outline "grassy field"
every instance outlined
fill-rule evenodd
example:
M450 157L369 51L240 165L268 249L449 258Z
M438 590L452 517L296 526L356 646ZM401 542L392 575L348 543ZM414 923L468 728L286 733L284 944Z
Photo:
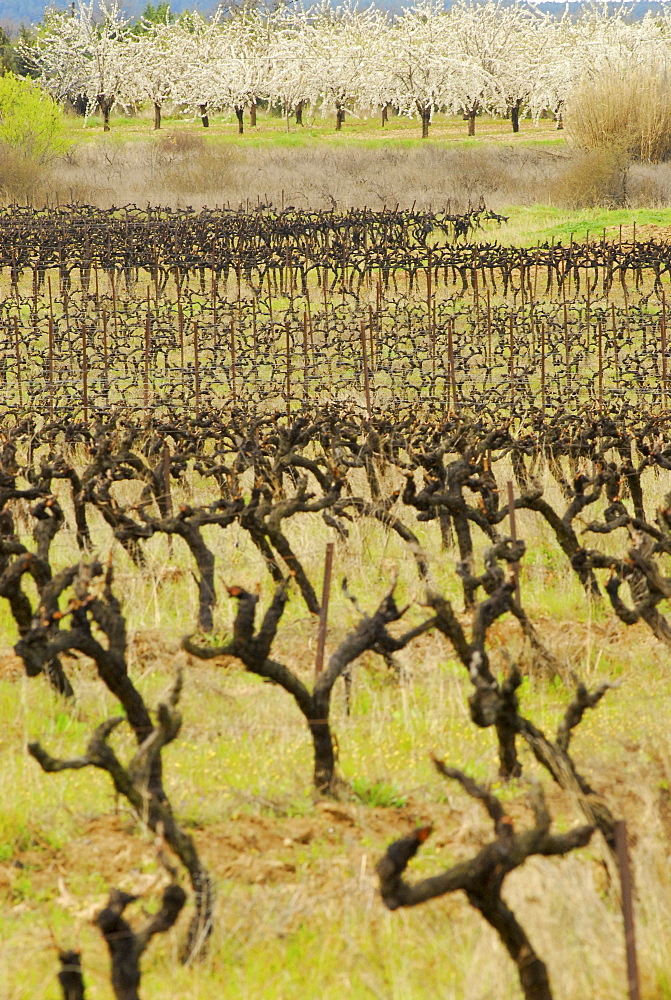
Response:
M528 780L541 779L559 829L580 821L574 802L548 784L527 752L523 752L524 778L500 789L492 731L477 731L467 718L468 681L445 641L430 635L399 656L403 669L400 682L370 653L355 668L352 713L346 716L340 688L336 690L334 724L340 749L339 768L352 790L338 802L317 799L310 790L310 746L304 725L286 693L243 673L238 663L202 663L179 652L180 637L193 629L196 596L185 548L157 538L148 543L148 569L140 575L115 546L116 580L130 627L132 676L152 705L166 693L178 664L185 670L182 733L164 754L167 793L216 878L219 900L212 952L203 965L186 969L177 962L177 943L184 923L152 946L144 959L143 996L168 998L339 998L511 1000L520 994L513 968L494 935L461 897L448 897L412 911L388 914L377 897L374 867L386 844L418 823L434 823L435 831L412 870L426 875L474 853L491 835L483 810L434 774L428 755L431 750L499 790L518 826L529 821ZM112 884L143 895L150 907L164 881L151 834L113 797L107 776L88 770L45 776L24 749L36 737L55 755L77 756L97 722L117 710L82 657L65 664L78 692L74 706L50 693L42 679L28 680L9 647L16 637L3 611L0 702L0 995L5 1000L56 998L54 937L62 947L80 947L92 1000L111 998L105 947L91 920ZM517 529L530 545L521 580L524 606L565 669L564 681L524 680L521 703L537 725L553 732L571 695L571 671L591 684L603 677L621 683L577 730L572 752L581 770L630 826L636 881L640 961L646 1000L670 998L671 884L667 862L671 839L671 741L665 721L671 690L667 651L640 627L625 629L604 607L590 607L546 531L523 512ZM563 860L535 859L511 877L505 893L550 969L556 998L614 1000L625 996L624 950L616 887L611 883L604 846L596 837L588 848ZM380 526L358 523L336 551L336 583L345 574L367 612L373 610L397 570L399 598L413 602L407 623L422 619L422 595L403 547ZM274 652L307 679L313 671L317 625L294 594ZM216 538L216 552L227 582L270 591L256 551L235 528ZM318 580L329 529L312 514L292 519L291 537L313 579ZM457 601L458 585L451 555L440 555L436 528L416 523L437 587ZM503 619L492 632L493 664L502 671L511 657L528 666L529 653L513 620ZM327 653L358 619L354 609L334 585ZM214 626L222 637L232 628L232 601L220 597ZM76 557L72 532L58 534L57 565ZM111 543L102 522L94 521L95 549L106 555ZM184 500L198 502L202 487L194 480ZM131 752L129 737L114 739L119 753Z
M186 547L158 536L147 543L148 566L139 574L101 521L92 518L96 554L114 557L117 588L128 620L132 677L152 706L166 693L179 665L185 673L182 734L164 753L167 792L217 881L218 907L212 948L204 964L184 969L176 957L186 918L170 934L155 940L145 956L142 997L166 1000L342 1000L515 1000L520 994L515 970L496 937L462 897L452 896L412 910L388 914L377 895L374 867L388 842L423 822L436 828L410 872L429 875L473 854L490 838L491 826L477 804L437 777L429 761L431 750L497 790L518 826L530 822L529 782L541 780L559 830L582 821L574 801L551 785L525 750L523 779L499 786L493 732L475 730L468 717L469 681L445 640L430 634L399 655L400 679L369 653L354 668L352 714L346 715L342 688L335 689L333 721L339 747L339 770L352 790L339 802L317 798L310 788L311 750L306 727L286 693L253 677L232 661L200 662L179 651L181 638L195 628L196 590ZM153 201L194 205L267 201L321 206L434 204L485 200L511 218L482 238L523 244L633 231L664 236L671 222L667 208L568 210L549 198L569 152L551 123L512 135L508 123L478 120L476 140L467 139L465 122L437 118L428 141L419 140L417 123L395 118L383 132L375 119L348 120L340 134L320 118L301 129L273 119L238 138L233 122L214 116L205 140L197 123L167 120L161 135L153 135L149 119L113 120L113 132L103 138L99 122L71 121L73 148L41 189L50 200L80 197L102 205ZM69 705L50 691L42 678L28 679L12 648L17 634L3 600L0 613L0 1000L56 1000L56 945L80 948L91 1000L111 999L106 948L91 921L113 884L137 893L151 910L165 881L151 832L114 797L107 776L91 769L45 776L25 748L38 737L53 755L78 756L97 723L118 709L82 656L65 661L78 697ZM562 677L548 681L530 675L531 655L514 620L505 617L492 629L492 662L499 673L514 659L527 671L521 694L523 708L537 725L553 733L571 696L573 674L591 685L605 678L620 684L577 729L572 750L579 769L629 826L634 867L639 955L644 1000L671 1000L671 738L667 721L671 692L668 651L641 625L625 629L606 605L590 605L547 529L523 511L517 529L528 545L521 579L523 605L562 667ZM624 1000L627 986L618 892L603 844L596 836L589 847L562 860L535 859L510 877L504 893L547 965L558 1000ZM358 521L336 549L335 585L345 576L367 613L373 611L397 571L399 598L411 602L407 623L421 621L423 594L402 544L379 525ZM264 600L271 595L266 573L245 534L233 528L208 536L225 571L218 577L215 628L221 637L230 633L234 610L223 585L260 586ZM317 625L294 593L274 651L307 680L314 671ZM294 518L288 534L318 584L329 529L313 514ZM416 522L438 589L459 602L454 553L442 554L436 527ZM356 611L334 584L326 654L357 621ZM66 486L56 483L70 526L57 536L54 561L59 567L78 559ZM206 492L196 479L173 500L198 504ZM122 756L131 752L130 738L121 732L114 743ZM653 498L660 503L668 484L661 476Z
M332 116L324 116L319 112L305 113L303 125L296 125L292 115L288 120L260 109L257 114L257 126L249 125L249 114L245 113L245 135L239 136L237 120L234 115L214 113L209 116L209 128L204 130L199 118L192 119L183 115L167 114L162 118L162 130L173 132L206 132L209 140L219 144L230 143L244 145L309 145L317 140L337 144L360 143L418 145L439 141L469 146L482 141L565 145L564 132L558 131L553 121L543 119L537 126L529 120L522 120L519 133L513 133L509 120L483 115L477 119L475 137L467 137L467 122L458 117L437 113L431 125L428 140L421 140L421 123L405 116L391 114L386 125L382 126L380 115L364 111L356 115L348 115L341 130L337 132ZM137 117L112 116L110 137L140 139L154 133L153 114L145 113ZM68 117L69 135L72 142L91 141L102 133L102 121L97 115L85 121L75 117Z

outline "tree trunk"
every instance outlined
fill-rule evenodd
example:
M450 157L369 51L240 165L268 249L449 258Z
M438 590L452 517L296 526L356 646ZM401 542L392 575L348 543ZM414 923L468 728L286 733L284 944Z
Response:
M431 108L427 109L423 109L421 113L422 127L422 139L427 138L429 134L429 130L431 115Z
M468 136L475 136L475 132L476 110L468 111L467 117L468 123Z
M558 110L555 114L556 124L556 129L561 130L564 128L562 111Z
M383 129L388 122L388 118L389 104L383 105L381 113L381 124Z
M255 101L252 101L250 105L250 127L256 127L257 123L257 105Z
M340 104L336 104L336 125L335 127L337 131L340 131L345 118L345 110Z
M154 102L154 129L158 131L161 127L161 106L158 102Z
M207 110L207 104L205 103L199 105L200 113L202 124L204 128L209 128L209 118Z
M300 100L296 106L295 111L295 124L303 126L303 115L304 101Z
M513 133L519 133L519 119L521 104L521 100L517 100L511 108L511 113L512 129Z
M335 775L335 753L328 719L321 720L313 719L308 722L313 742L314 758L314 785L316 790L321 793L328 793L332 788Z
M546 966L536 954L524 930L496 891L496 894L487 892L483 899L468 894L469 902L479 910L487 922L495 929L518 969L519 978L525 1000L553 1000L550 987Z
M103 117L103 129L105 132L110 131L110 115L112 107L114 103L114 96L110 97L104 94L99 94L97 99L99 108Z
M240 107L235 107L235 113L238 123L238 134L244 134L244 123L243 118L244 112L244 108Z

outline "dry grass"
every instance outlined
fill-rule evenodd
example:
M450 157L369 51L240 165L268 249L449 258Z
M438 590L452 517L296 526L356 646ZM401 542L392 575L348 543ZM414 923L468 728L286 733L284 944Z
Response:
M236 145L207 143L198 133L167 132L157 141L98 141L75 147L56 164L34 200L38 203L75 200L105 207L133 202L180 206L282 204L312 209L362 207L444 207L449 200L456 211L483 200L494 209L513 203L525 204L546 197L564 160L549 150L488 145L451 148L435 144L405 148L391 144L381 147L317 145L242 148Z
M577 87L567 106L566 121L567 130L578 147L587 150L608 150L611 154L649 163L658 163L671 159L671 76L663 69L651 66L634 67L622 65L603 70Z
M162 134L156 141L99 140L74 147L68 154L43 169L12 159L5 172L4 202L31 200L35 204L75 201L107 207L131 203L173 206L253 206L259 204L294 205L304 210L359 207L444 208L460 211L483 200L489 208L505 213L510 205L553 204L569 208L629 206L656 207L671 205L671 167L667 164L622 166L621 158L603 150L567 152L564 148L537 148L488 143L452 146L435 143L370 147L360 145L250 146L209 142L198 133L179 130Z

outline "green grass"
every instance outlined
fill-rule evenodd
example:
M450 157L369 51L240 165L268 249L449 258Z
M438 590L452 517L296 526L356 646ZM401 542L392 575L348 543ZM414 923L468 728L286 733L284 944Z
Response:
M233 115L211 114L209 128L204 130L199 118L193 119L177 115L163 115L162 128L158 132L153 129L153 117L148 115L132 118L121 115L112 117L110 133L103 133L101 120L94 115L86 121L73 117L68 118L68 137L72 143L90 142L98 138L111 143L152 139L159 142L167 133L189 132L203 137L216 146L229 145L242 148L258 146L307 147L322 143L337 146L350 144L375 148L403 147L410 148L435 143L446 143L467 148L486 142L508 142L518 145L537 145L555 148L565 143L563 136L557 134L553 122L542 122L538 127L529 121L522 121L520 133L514 134L508 121L483 115L477 120L475 137L468 137L465 122L459 117L436 114L427 139L421 139L421 125L417 120L402 116L391 117L387 126L382 128L379 115L348 116L341 130L336 132L332 115L305 115L303 126L297 126L294 122L260 111L257 117L257 127L251 127L246 113L244 135L238 135L237 121Z
M576 242L589 238L596 240L601 239L605 228L608 240L618 240L619 226L623 227L625 239L631 240L634 222L637 227L653 226L667 229L671 227L671 209L616 209L612 210L598 209L572 211L549 205L533 205L529 206L512 206L503 213L509 216L509 222L498 228L491 227L489 231L498 241L507 245L532 245L536 243L553 242L568 244L572 239Z

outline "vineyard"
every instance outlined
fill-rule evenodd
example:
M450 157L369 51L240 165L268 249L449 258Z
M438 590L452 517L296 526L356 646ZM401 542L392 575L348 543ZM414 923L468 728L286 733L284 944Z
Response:
M490 232L500 219L481 206L464 214L360 210L339 214L260 208L256 211L146 212L133 207L107 212L93 209L5 210L0 238L3 293L2 399L13 408L27 400L52 416L65 407L86 419L89 413L122 402L148 410L163 406L277 406L281 399L287 414L320 402L357 398L369 413L392 405L490 409L518 414L615 399L624 404L666 409L669 254L665 242L604 235L570 246L505 247L467 237Z
M0 795L0 936L9 943L0 959L3 998L138 998L266 997L513 998L623 997L636 977L635 915L642 997L668 997L671 744L667 732L671 519L667 245L638 233L596 232L581 242L505 248L495 241L500 217L478 204L469 210L308 212L260 205L247 211L12 207L0 215L0 612L7 649L0 656Z

